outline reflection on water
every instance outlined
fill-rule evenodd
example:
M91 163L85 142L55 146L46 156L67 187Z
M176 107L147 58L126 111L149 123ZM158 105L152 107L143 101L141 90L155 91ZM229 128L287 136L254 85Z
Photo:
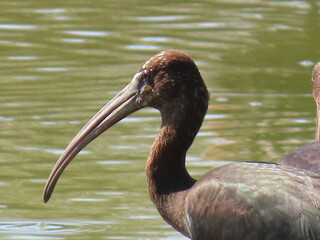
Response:
M313 65L319 58L319 3L315 1L252 1L245 3L238 1L183 1L177 2L117 1L13 1L1 1L0 32L0 85L0 160L1 164L0 185L0 237L6 239L184 239L161 219L149 199L146 189L144 166L149 150L160 124L158 111L144 109L114 127L84 150L70 166L61 178L51 201L46 205L41 202L42 190L46 179L58 156L81 126L109 99L130 80L138 67L153 54L165 49L182 49L195 59L211 93L211 99L207 117L199 134L188 154L187 161L191 174L197 177L212 167L239 160L253 160L276 161L280 156L313 139L315 110L309 82Z
M77 236L81 238L81 233L84 232L93 232L91 233L106 231L106 226L111 226L113 222L109 221L96 221L88 220L86 221L69 219L68 221L58 220L49 220L51 219L45 221L41 220L27 221L29 220L15 220L9 219L4 221L0 221L0 234L1 238L12 239L65 239L66 236L71 235Z

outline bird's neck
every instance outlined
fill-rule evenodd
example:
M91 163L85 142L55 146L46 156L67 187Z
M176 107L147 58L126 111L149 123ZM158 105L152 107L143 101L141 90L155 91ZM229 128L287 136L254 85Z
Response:
M320 96L316 96L318 97L314 97L316 102L317 115L316 122L315 140L318 142L320 142Z
M185 197L189 190L194 184L197 181L191 177L187 171L185 165L185 159L186 153L193 141L200 127L202 120L202 118L196 120L184 117L187 115L176 111L165 111L166 114L162 114L162 125L159 133L152 147L151 152L146 167L146 173L148 180L148 184L149 194L151 199L164 219L175 228L184 234L188 235L184 210L184 205Z

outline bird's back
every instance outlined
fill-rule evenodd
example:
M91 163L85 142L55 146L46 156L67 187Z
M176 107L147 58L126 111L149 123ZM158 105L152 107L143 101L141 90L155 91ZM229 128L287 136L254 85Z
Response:
M320 174L320 142L313 142L308 144L307 144L300 147L294 151L286 155L280 160L280 164L288 166L292 166L297 168L302 169L313 172L319 174Z
M258 163L234 163L213 169L200 178L188 194L186 204L187 219L193 240L199 239L240 240L279 240L291 240L320 239L320 176L315 174L293 168L280 166L276 164Z

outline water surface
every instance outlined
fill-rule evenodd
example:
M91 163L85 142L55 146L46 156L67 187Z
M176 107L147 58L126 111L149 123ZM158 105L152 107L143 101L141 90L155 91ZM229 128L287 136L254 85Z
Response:
M210 91L211 97L208 113L200 132L188 154L187 160L188 168L193 176L198 177L212 167L233 161L250 160L276 161L286 153L314 139L314 126L315 108L311 95L310 79L312 67L320 58L319 1L252 1L245 3L236 0L224 1L180 1L176 3L168 1L17 1L1 1L0 32L0 161L1 165L0 184L0 238L8 239L185 239L161 219L148 197L144 173L144 166L149 150L160 124L159 113L151 109L144 109L121 122L85 149L69 167L60 180L50 202L46 205L42 203L42 192L45 181L54 163L69 141L91 116L131 79L136 70L151 56L164 49L179 49L185 51L195 60Z

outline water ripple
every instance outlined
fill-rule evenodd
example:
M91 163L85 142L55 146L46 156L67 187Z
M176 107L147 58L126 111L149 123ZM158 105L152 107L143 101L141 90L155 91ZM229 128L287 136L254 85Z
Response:
M78 38L63 38L62 41L72 43L81 43L86 42L86 39Z
M66 71L70 68L64 67L40 67L35 69L38 69L36 70L43 71Z
M156 45L152 45L140 44L131 44L133 45L129 45L125 46L126 49L139 50L158 50L162 47Z
M64 149L46 149L37 147L25 146L23 147L17 147L18 149L27 150L35 150L42 151L56 155L61 155L63 153ZM87 150L83 150L78 154L87 154L91 152Z
M0 220L0 238L5 237L5 239L65 239L64 235L68 235L82 232L86 231L93 232L105 230L105 226L111 225L111 221L103 221L81 220L77 220L69 219L58 221L60 220L45 220L41 219L37 220L18 220L6 219L4 220Z
M36 26L35 25L19 24L0 24L0 29L18 30L31 30L36 28Z
M110 33L106 31L102 31L86 30L67 30L65 31L64 32L64 33L71 34L71 35L86 36L96 36L94 37L100 36L104 36Z
M165 21L182 20L188 19L194 16L191 15L166 15L162 16L142 16L135 18L142 21L147 21L145 20L152 21Z
M62 8L53 8L51 9L38 9L34 10L34 12L39 13L61 13L66 12L66 10Z
M9 56L8 59L11 60L24 60L22 61L29 60L33 60L37 58L36 56Z

